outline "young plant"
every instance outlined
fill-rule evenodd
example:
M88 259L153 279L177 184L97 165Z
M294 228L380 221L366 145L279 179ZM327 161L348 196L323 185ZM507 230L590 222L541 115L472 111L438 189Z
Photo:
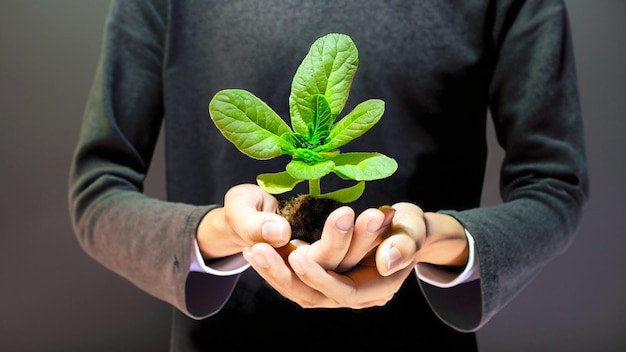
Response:
M308 181L309 196L318 199L329 199L341 203L349 203L357 199L363 194L366 181L385 178L393 174L398 166L394 159L376 152L357 152L341 153L339 148L362 135L376 124L384 114L384 102L376 98L361 103L341 119L336 120L346 103L359 60L357 48L349 36L341 34L331 33L316 40L297 70L293 79L289 101L291 127L265 103L248 91L239 89L229 89L218 92L209 103L210 116L221 133L243 153L254 159L265 160L284 155L293 157L282 172L258 174L256 181L261 188L271 194L281 194L292 190L299 182ZM356 185L322 194L320 183L321 178L333 172L342 179L356 181Z

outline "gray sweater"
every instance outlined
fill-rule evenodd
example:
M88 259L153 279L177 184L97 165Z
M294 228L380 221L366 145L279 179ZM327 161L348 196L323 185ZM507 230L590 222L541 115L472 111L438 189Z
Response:
M339 346L417 346L475 346L473 333L513 298L551 260L564 251L571 242L587 196L588 182L574 62L566 11L561 0L368 1L246 0L220 1L160 1L114 0L107 24L102 56L84 115L83 125L72 166L69 188L70 211L78 241L89 255L143 290L175 306L172 348L249 344L276 346L276 332L304 331L313 338L304 345ZM189 271L192 244L200 218L221 201L227 189L239 183L253 183L258 173L282 171L286 159L259 162L242 155L219 132L208 117L207 104L216 92L229 87L249 90L288 120L288 97L293 73L315 39L333 31L350 35L359 49L360 62L345 112L366 99L381 98L387 103L382 121L362 137L346 146L345 151L378 151L396 159L400 168L390 179L368 182L364 196L353 205L356 210L404 201L415 202L425 210L445 212L457 218L476 239L481 279L449 289L435 288L410 276L392 301L383 307L360 310L303 310L280 296L250 269L239 275L223 277ZM486 161L486 118L492 116L499 142L506 154L501 170L502 205L481 208L480 200ZM142 187L161 127L166 139L167 202L143 196ZM332 180L322 187L334 188Z

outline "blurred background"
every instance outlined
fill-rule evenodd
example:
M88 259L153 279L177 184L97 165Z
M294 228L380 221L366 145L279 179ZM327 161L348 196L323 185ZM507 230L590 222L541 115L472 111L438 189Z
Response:
M2 0L0 7L0 351L166 351L168 347L171 308L137 289L131 284L100 266L81 251L72 232L67 211L66 186L69 163L77 138L82 114L100 50L103 25L110 1L60 0ZM478 333L481 351L626 351L626 282L624 272L626 265L626 185L626 0L567 0L574 37L592 183L592 193L575 241L568 251L556 260L506 308ZM163 157L161 147L155 157L146 192L162 199L164 192ZM497 180L490 176L485 182L484 201L487 205L498 203ZM496 174L502 154L491 137L488 174Z

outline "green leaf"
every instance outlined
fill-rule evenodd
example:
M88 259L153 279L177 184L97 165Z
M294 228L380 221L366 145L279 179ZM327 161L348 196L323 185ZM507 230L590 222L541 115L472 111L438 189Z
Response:
M308 131L307 127L313 117L316 103L313 98L317 95L323 95L327 99L334 119L341 112L347 100L354 75L358 65L358 50L349 36L342 34L331 33L322 37L315 41L294 75L289 101L291 121L294 131L305 135Z
M335 164L332 160L326 160L313 164L309 164L295 159L287 164L286 169L291 176L296 179L306 180L319 179L324 176L332 172Z
M331 113L327 100L321 95L316 95L314 98L316 102L316 107L312 121L308 124L307 128L308 132L305 136L299 133L292 133L282 136L283 140L285 138L289 138L291 144L297 149L307 149L314 150L322 145L326 140L333 125L334 118ZM295 154L292 151L291 154Z
M297 149L292 151L293 156L296 160L304 162L308 164L313 164L325 160L325 158L321 155L311 150L303 148L299 148Z
M318 155L324 159L332 159L341 153L340 152L339 150L328 151L326 152L316 152L314 149L313 151Z
M397 169L398 165L395 160L382 154L373 152L357 152L353 153L343 153L331 160L335 163L334 171L337 175L344 179L362 181L367 181L385 178L391 176Z
M313 120L311 124L312 128L309 129L309 143L312 147L316 147L325 141L329 134L332 128L334 120L329 104L325 97L321 95L316 95L314 99L316 103Z
M327 143L323 146L325 150L330 150L338 148L359 137L373 127L381 118L385 109L384 101L377 99L371 99L357 105L349 114L345 116L339 121L335 123L327 139Z
M263 160L273 158L283 154L285 150L293 149L290 143L280 135L293 132L283 119L261 100L248 91L235 89L218 91L209 104L209 112L212 119L225 138L231 142L243 153L253 158Z
M342 189L332 192L320 195L317 198L331 199L343 203L348 203L352 202L356 200L364 193L365 187L365 181L360 181L354 186Z
M261 174L257 176L257 183L261 189L268 193L273 194L279 194L287 192L291 190L299 183L303 181L292 177L285 171L277 173L269 173Z

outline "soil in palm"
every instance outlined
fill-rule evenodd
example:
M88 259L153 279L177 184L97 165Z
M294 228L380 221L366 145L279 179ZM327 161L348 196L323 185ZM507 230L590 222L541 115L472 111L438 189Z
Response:
M326 219L331 212L343 205L342 203L328 199L318 199L305 194L292 198L279 201L279 206L278 213L288 220L292 229L292 235L291 239L298 239L310 243L317 241L321 236L324 224Z

